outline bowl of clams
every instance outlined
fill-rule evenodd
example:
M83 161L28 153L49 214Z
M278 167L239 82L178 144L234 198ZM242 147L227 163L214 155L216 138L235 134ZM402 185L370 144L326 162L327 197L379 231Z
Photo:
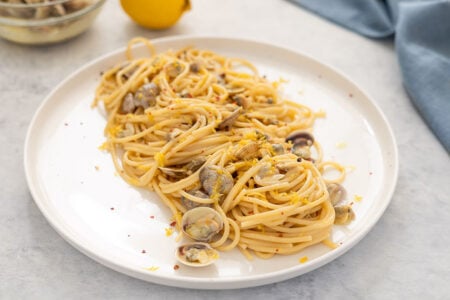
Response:
M106 0L0 0L0 37L17 43L34 45L55 43L67 40L80 34L88 29L95 19L105 1Z

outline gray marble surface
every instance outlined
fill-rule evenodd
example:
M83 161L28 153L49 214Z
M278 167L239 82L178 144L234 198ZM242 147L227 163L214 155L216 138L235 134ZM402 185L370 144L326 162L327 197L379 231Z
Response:
M134 25L122 12L117 1L109 0L94 25L87 33L69 42L49 47L26 47L0 40L0 177L2 181L0 188L0 299L132 299L136 298L165 299L250 299L254 298L289 299L450 299L450 158L432 134L409 101L403 89L392 42L372 40L356 35L319 18L287 2L278 0L213 1L209 0L193 0L193 10L185 15L175 27L165 31L148 31ZM180 34L203 34L248 37L296 48L340 69L373 97L389 119L397 139L400 157L400 173L397 187L391 203L384 215L370 233L356 246L340 258L315 271L290 280L257 288L217 291L187 290L156 285L131 278L111 270L95 262L74 249L51 228L34 203L28 191L24 176L22 157L26 129L37 107L54 86L74 70L96 57L122 46L133 36L159 37Z

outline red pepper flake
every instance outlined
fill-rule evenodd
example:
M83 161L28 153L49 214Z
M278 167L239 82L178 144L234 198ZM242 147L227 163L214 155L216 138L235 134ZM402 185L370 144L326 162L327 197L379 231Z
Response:
M116 208L113 207L111 207L110 210L112 211Z
M152 215L151 214L150 218L153 219L156 217Z
M348 96L351 98L353 97L353 94L351 93L350 92Z
M144 254L146 253L146 250L142 250L141 253Z
M255 213L252 211L250 211L249 210L248 215L253 215Z
M173 268L175 270L177 270L181 267L179 265L175 264Z
M173 227L178 223L175 221L174 221L170 223L170 226Z
M220 100L220 97L218 96L214 97L217 99L215 100Z

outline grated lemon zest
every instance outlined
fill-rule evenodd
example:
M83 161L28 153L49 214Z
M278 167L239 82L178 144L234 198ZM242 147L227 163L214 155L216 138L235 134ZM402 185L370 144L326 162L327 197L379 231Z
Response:
M101 144L98 148L98 149L103 151L108 150L109 150L109 146L107 142L105 142Z
M171 228L165 228L165 235L168 237L172 235L173 233L173 229Z
M304 263L308 261L308 257L306 256L302 256L304 257L299 258L299 263Z
M256 131L251 131L244 134L244 139L245 139L249 140L254 141L258 140L258 137Z
M336 148L341 149L343 149L348 145L344 142L339 142L337 143L336 144Z
M290 193L289 198L290 198L290 202L288 202L292 205L294 205L300 202L301 200L300 196L297 193L293 192L295 193Z
M355 194L353 198L355 200L353 201L359 202L364 198L360 195Z
M154 155L154 159L157 163L159 167L163 167L165 164L165 157L163 153L158 152Z

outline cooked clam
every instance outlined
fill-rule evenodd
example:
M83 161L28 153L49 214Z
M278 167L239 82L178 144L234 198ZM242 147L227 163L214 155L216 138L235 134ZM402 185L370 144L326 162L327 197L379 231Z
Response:
M182 227L183 232L192 239L196 241L204 242L208 242L212 240L214 236L222 230L223 226L223 221L221 216L218 212L211 208L207 207L197 207L187 211L183 216L181 221Z
M327 192L328 190L330 200L333 206L335 206L340 202L342 201L345 196L346 192L343 186L337 183L330 183L328 184L327 185Z
M123 113L136 113L137 109L140 108L144 110L151 106L154 106L156 103L156 98L160 92L160 88L156 84L152 83L147 83L142 86L134 93L127 93L123 99L122 108Z
M201 63L199 62L195 62L191 63L189 68L191 72L196 73L198 73L200 71L201 67Z
M132 93L128 93L124 98L122 105L122 111L126 113L132 113L135 111L136 107L136 106L134 102L134 97Z
M178 168L174 167L159 167L158 169L163 173L171 177L178 179L184 178L191 175L199 169L206 161L207 160L203 157L199 157L194 159L185 165L181 167Z
M154 83L147 83L142 86L135 92L134 99L135 105L143 107L145 109L156 104L156 98L160 93L160 88Z
M199 176L200 181L203 188L209 196L214 197L227 194L233 186L233 178L229 172L225 169L221 167L214 165L210 165L205 167L200 171Z
M242 107L240 107L235 110L218 125L218 130L227 129L231 128L231 127L240 115L242 110Z
M166 65L165 68L166 73L170 78L174 78L181 74L184 68L178 61L174 61L176 62L172 62Z
M171 177L179 179L183 178L187 176L186 170L185 169L177 168L159 167L159 170L163 173Z
M188 266L195 267L202 267L207 266L213 263L219 258L219 253L208 244L204 243L188 243L190 244L185 244L178 247L176 253L176 257L178 261Z
M285 153L285 149L283 145L281 144L272 144L272 149L274 154L277 155L281 155Z
M205 204L193 201L183 196L181 196L181 202L186 209L189 210L190 210L197 207L210 207L213 205L209 204ZM190 190L192 191L188 191L187 193L196 197L204 199L208 199L209 198L208 195L203 192L199 190Z
M291 150L292 153L301 158L304 159L308 160L311 159L311 154L310 147L308 146L304 146L301 144L294 144Z
M242 95L238 94L239 95L232 96L232 98L236 103L236 104L240 106L245 110L249 108L251 104L251 100L248 98Z
M268 163L262 167L254 178L255 181L258 185L263 186L271 185L275 184L279 182L279 180L283 179L285 176L284 174L280 174L277 168L272 168L272 166Z
M260 148L259 144L255 142L251 142L247 144L238 149L235 153L236 158L246 160L255 158L259 156L260 154L259 148Z
M185 169L187 170L188 175L190 175L198 170L206 162L206 158L204 157L199 157L192 159L189 163L185 165Z
M314 143L314 138L310 133L303 131L297 131L292 133L286 138L286 142L291 142L293 145L291 151L292 153L296 155L302 159L311 160L311 153L310 148Z
M334 224L339 225L346 225L350 223L351 221L355 219L355 215L351 206L349 205L345 205L341 206L338 206L334 207L335 213L335 219Z
M127 122L124 127L126 127L121 131L117 134L117 136L118 138L122 138L134 135L135 133L135 129L133 125L133 124Z
M286 142L292 142L292 144L300 146L307 146L309 147L313 145L314 141L314 137L309 133L305 131L296 131L291 133L287 138L286 136Z

